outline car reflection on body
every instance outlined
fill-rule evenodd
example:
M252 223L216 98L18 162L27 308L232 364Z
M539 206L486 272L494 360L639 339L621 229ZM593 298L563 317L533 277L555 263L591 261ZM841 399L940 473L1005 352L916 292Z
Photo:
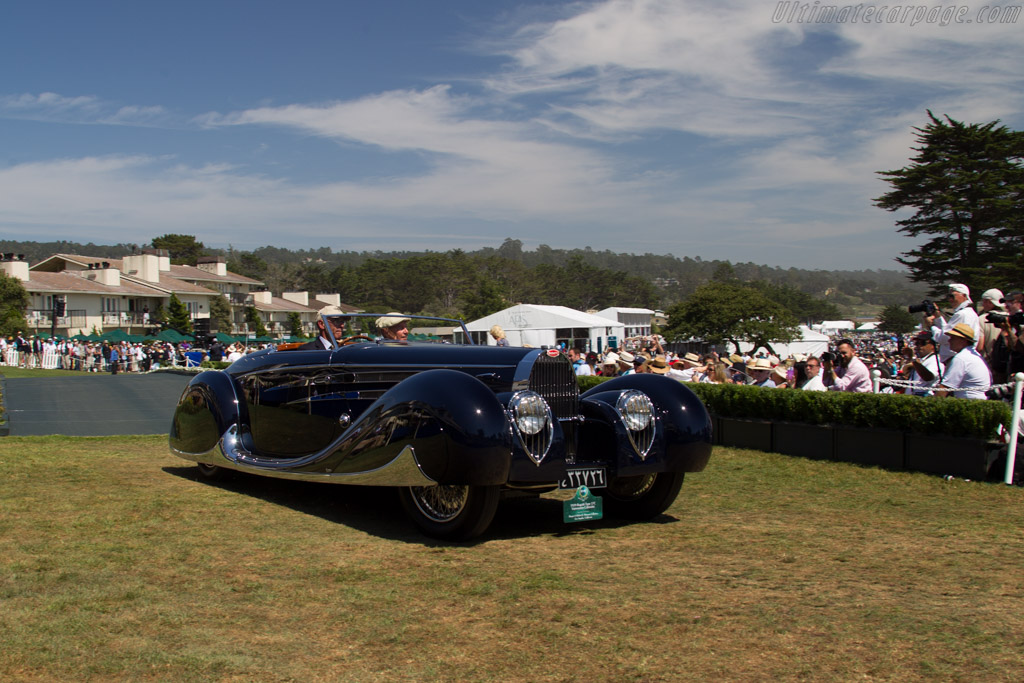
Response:
M559 488L587 487L602 497L607 514L633 519L655 518L674 502L686 473L703 470L711 453L711 423L705 407L691 391L675 380L647 373L612 379L581 394L570 361L557 349L473 345L465 325L455 320L413 317L435 326L448 325L465 343L381 340L360 333L331 341L331 349L309 350L280 347L249 354L222 371L204 371L189 382L176 407L169 439L172 453L197 463L201 475L213 479L231 470L289 479L397 488L403 508L424 534L448 540L471 539L487 530L503 494L539 494ZM363 316L352 315L345 322L357 333ZM335 329L324 315L326 330Z

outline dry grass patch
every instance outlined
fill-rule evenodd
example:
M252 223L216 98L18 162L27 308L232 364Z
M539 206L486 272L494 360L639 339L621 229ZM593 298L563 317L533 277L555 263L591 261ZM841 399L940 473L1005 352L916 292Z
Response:
M70 438L43 437L0 440L0 679L302 681L366 680L849 680L1017 680L1024 643L1024 540L1020 531L1021 489L718 448L706 472L690 476L677 503L657 523L562 525L560 496L505 502L491 531L475 544L443 546L418 535L403 517L392 492L240 477L218 486L198 481L190 465L167 454L164 437Z

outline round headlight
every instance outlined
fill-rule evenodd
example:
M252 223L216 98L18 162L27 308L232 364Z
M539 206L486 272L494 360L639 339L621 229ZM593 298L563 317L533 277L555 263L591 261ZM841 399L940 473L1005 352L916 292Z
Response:
M521 392L513 398L512 409L517 428L523 434L529 436L538 434L548 426L550 412L548 406L541 396L532 392Z
M634 432L643 431L649 427L653 419L654 409L649 397L638 391L632 390L622 393L617 402L616 407L627 429Z

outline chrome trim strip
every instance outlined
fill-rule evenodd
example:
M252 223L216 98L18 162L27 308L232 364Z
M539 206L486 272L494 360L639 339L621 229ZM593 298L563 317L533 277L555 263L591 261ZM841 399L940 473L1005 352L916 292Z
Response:
M214 454L217 449L207 454L212 456L198 461L265 476L287 479L314 481L351 485L382 486L433 486L438 483L424 473L412 446L406 445L393 460L378 468L362 472L297 472L283 467L298 467L315 460L328 452L330 448L307 457L290 460L262 458L251 453L245 449L238 434L237 426L233 425L222 437L219 446L222 455L231 463L227 465Z

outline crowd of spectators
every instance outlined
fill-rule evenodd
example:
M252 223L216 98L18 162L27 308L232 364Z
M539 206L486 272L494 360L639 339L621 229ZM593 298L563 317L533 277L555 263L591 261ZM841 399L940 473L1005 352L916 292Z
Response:
M879 333L834 340L829 349L817 356L794 354L782 359L764 350L756 354L674 353L666 350L658 337L626 338L621 348L607 349L601 354L569 348L568 354L578 375L618 376L649 372L668 376L685 382L730 383L814 391L873 392L877 381L878 392L980 399L1008 394L1004 385L1018 372L1024 372L1024 340L1022 336L1022 292L1003 293L995 288L983 293L979 316L966 285L953 283L948 290L951 313L948 317L935 307L924 314L920 331L910 335Z
M161 369L199 367L204 360L234 361L260 346L249 347L241 343L233 343L226 347L217 341L204 348L187 341L179 343L162 342L94 341L67 339L46 339L36 336L25 337L20 332L7 338L0 337L0 364L25 368L52 368L87 372L122 373L143 373Z

